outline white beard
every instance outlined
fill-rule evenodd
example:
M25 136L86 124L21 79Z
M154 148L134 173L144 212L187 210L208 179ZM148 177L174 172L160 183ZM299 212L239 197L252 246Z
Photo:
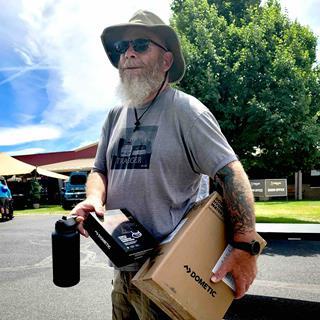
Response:
M121 76L121 72L119 69L120 77L120 82L117 87L117 93L122 103L125 107L132 108L137 107L135 108L143 107L147 98L157 91L160 87L164 79L164 75L160 70L160 64L156 62L156 64L143 70L140 75L134 76L131 77L123 74Z

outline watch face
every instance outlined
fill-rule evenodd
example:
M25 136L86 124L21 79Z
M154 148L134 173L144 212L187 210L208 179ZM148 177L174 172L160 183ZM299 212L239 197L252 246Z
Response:
M259 254L260 250L260 243L257 241L252 241L252 245L251 250L252 250L252 254L255 255Z

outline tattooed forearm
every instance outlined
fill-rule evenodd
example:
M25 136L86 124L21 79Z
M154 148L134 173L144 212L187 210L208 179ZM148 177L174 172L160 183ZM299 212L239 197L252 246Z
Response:
M233 234L242 234L255 230L254 200L249 182L240 162L236 161L229 164L217 172L216 178L223 189L223 194L230 220L228 221L233 231Z

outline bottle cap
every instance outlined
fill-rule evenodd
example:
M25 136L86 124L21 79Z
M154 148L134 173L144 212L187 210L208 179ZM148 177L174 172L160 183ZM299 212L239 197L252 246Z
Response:
M63 216L62 218L55 222L55 228L57 232L66 233L70 233L75 231L77 227L77 223L74 217L69 217Z

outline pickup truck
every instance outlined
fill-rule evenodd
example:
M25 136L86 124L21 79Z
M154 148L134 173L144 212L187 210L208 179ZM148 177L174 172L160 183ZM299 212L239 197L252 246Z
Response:
M65 185L65 188L62 189L63 194L62 195L62 207L66 210L72 209L76 204L80 202L86 198L86 194L85 187L87 179L87 172L77 171L75 172L71 172L70 176Z

